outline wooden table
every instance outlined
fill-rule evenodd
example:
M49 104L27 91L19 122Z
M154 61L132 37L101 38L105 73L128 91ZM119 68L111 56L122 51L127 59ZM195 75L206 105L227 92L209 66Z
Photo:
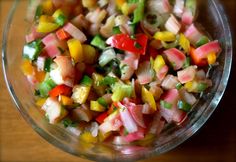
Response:
M163 162L173 162L171 161L182 162L236 162L236 108L235 95L236 71L233 65L230 81L224 96L220 104L212 116L204 126L192 137L178 147L171 151L160 156L145 160L144 162L158 161ZM33 130L23 119L15 107L6 88L2 72L2 68L0 68L0 161L7 162L85 162L89 161L71 155L62 151L48 143L37 134ZM236 0L221 0L230 18L233 31L236 31L236 24L234 12L236 5ZM1 14L0 19L0 29L2 34L3 25L6 19L6 15L9 10L12 0L0 0L0 10ZM235 65L235 59L233 64ZM1 36L0 43L2 38Z

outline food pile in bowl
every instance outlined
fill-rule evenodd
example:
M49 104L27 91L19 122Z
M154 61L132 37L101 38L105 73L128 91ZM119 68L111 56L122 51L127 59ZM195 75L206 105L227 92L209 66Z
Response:
M179 125L185 121L201 93L213 86L211 80L207 78L207 72L209 68L214 66L221 51L221 47L218 40L212 40L199 24L194 23L197 10L197 0L178 0L174 1L164 0L67 0L36 0L30 2L27 19L33 24L26 36L26 42L23 48L23 55L21 68L35 92L36 104L42 111L50 124L62 124L70 131L84 141L93 143L106 141L110 141L114 144L120 145L134 143L143 143L158 136L168 123Z

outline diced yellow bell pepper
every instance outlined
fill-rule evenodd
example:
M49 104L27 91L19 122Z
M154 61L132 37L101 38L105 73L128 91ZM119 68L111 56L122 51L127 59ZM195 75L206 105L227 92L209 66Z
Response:
M98 136L99 142L102 142L109 137L112 133L110 132L108 132L104 134L100 131L99 130Z
M104 93L105 95L105 88L107 87L103 86L99 86L99 82L103 80L105 78L101 75L96 73L93 73L92 76L93 82L94 80L93 85L94 90L95 88L96 93L98 93L101 97Z
M44 104L46 102L46 98L40 98L36 101L36 105L40 107L41 108Z
M62 95L60 95L60 98L62 105L67 106L69 106L73 105L73 99L70 98L66 96Z
M209 65L210 63L210 65L215 63L216 61L216 54L215 53L212 53L208 54L207 59Z
M82 3L83 7L90 9L94 8L96 6L97 2L97 0L82 0Z
M88 64L93 64L96 60L97 56L95 48L90 45L82 45L84 60L85 63Z
M143 86L142 87L142 93L141 91L142 100L144 103L148 103L155 112L157 108L156 107L156 103L152 93L149 91Z
M180 36L179 41L179 45L183 48L186 53L189 53L190 49L190 41L186 38L184 34L181 33Z
M184 86L185 88L188 92L199 92L197 91L197 87L198 83L195 81L191 81L186 83L185 84Z
M57 29L58 27L59 29L59 25L55 23L47 22L39 22L38 26L37 27L36 31L40 33L48 33L53 31Z
M69 49L70 54L73 59L75 63L82 62L84 61L83 51L82 46L80 41L76 39L71 39L67 41L67 42Z
M154 140L156 136L156 135L149 133L147 134L146 134L144 138L137 141L136 143L139 145L143 146L147 146L151 144Z
M34 70L37 72L35 74L36 80L40 83L44 81L46 74L44 71L40 71Z
M42 3L42 8L44 13L48 15L52 15L54 10L54 6L53 5L52 0L44 0Z
M126 1L127 0L116 0L116 6L118 6L118 8L121 8Z
M106 108L100 104L99 103L98 101L90 101L90 110L100 112L102 112L106 110Z
M74 85L73 91L72 98L75 103L83 104L85 103L87 99L91 88L90 86L82 85L76 85L75 87Z
M153 65L153 69L157 72L159 72L161 68L165 65L165 62L162 56L160 55L158 55L155 59Z
M97 137L93 137L91 133L87 131L86 131L80 135L80 139L85 142L90 143L96 143L98 141Z
M122 13L125 15L129 15L129 6L127 2L126 2L122 4L121 9Z
M33 75L34 71L34 69L33 65L32 65L30 60L25 59L25 61L24 59L21 65L21 69L25 76L26 75Z
M46 15L41 15L39 19L40 22L52 22L53 24L54 20L53 17Z
M164 32L156 32L153 37L158 40L165 41L175 41L176 39L175 33L174 35L172 32L166 31L162 31Z

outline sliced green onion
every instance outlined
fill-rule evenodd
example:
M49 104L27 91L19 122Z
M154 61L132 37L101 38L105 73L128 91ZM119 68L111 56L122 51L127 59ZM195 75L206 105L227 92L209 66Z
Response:
M199 47L209 42L209 41L208 37L204 36L203 36L197 41L196 46Z
M186 57L186 59L184 63L183 68L186 68L190 66L191 64L191 58L190 57Z
M167 109L171 109L172 108L172 104L167 102L163 100L160 101L161 106Z
M180 83L177 83L176 85L176 89L179 90L184 86Z
M179 100L177 105L179 109L185 111L185 112L189 112L191 110L192 106L188 103L181 100Z
M56 86L55 82L50 78L45 79L41 84L40 82L39 88L40 96L43 97L47 97L48 96L48 92Z
M40 18L39 17L43 14L43 10L41 5L39 5L36 10L34 19L36 20Z

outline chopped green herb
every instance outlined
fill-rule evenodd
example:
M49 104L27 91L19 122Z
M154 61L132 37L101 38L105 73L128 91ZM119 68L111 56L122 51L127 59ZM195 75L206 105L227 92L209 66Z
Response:
M167 109L171 109L172 108L172 104L167 102L163 100L160 101L161 106Z
M134 45L137 49L141 49L143 47L137 42L136 41Z
M70 127L75 127L78 125L70 119L67 118L62 121L62 122L65 128Z
M62 54L66 51L60 47L57 47L61 54Z
M39 5L36 10L34 19L36 20L40 19L38 18L43 14L43 10L41 5Z
M44 71L49 72L50 72L51 68L51 66L52 62L53 62L51 58L46 58L44 66Z
M34 95L36 96L40 96L40 91L36 89L35 90Z
M103 80L99 82L99 86L109 86L116 83L117 82L117 78L112 77L108 76L106 76L106 78L105 76Z

